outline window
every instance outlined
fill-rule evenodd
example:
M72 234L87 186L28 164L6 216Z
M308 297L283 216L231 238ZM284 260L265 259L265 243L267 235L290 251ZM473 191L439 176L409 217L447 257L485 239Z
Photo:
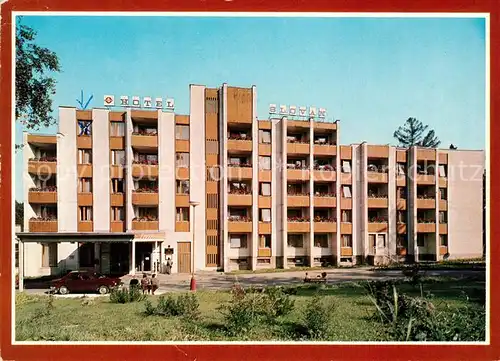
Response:
M404 187L397 187L397 198L400 199L406 199L406 188Z
M327 234L316 234L318 235L314 235L314 245L315 247L324 248L328 248L328 238Z
M110 135L116 137L123 137L125 134L125 126L124 122L114 122L114 121L110 123Z
M385 234L377 234L377 247L380 248L385 248L386 246L386 239Z
M92 178L80 178L79 181L79 190L78 188L79 193L91 193L92 191Z
M80 243L78 250L78 254L79 264L82 267L94 267L95 253L94 243L88 243ZM84 274L81 275L84 276Z
M347 160L343 160L342 163L342 172L345 173L351 173L351 162Z
M406 223L406 212L404 211L397 211L397 222L400 223Z
M261 217L260 221L265 222L271 222L271 209L261 209Z
M439 165L439 175L440 177L444 177L448 176L445 174L447 173L446 170L446 166L444 165Z
M397 174L400 175L405 175L405 163L397 163Z
M136 210L138 210L138 217L141 218L146 218L146 219L154 221L158 219L158 208L156 207L140 207Z
M271 196L271 183L260 183L260 192L262 196Z
M352 211L350 210L342 210L341 217L341 222L347 223L351 223L352 221Z
M92 221L92 207L90 206L80 206L79 209L80 221Z
M368 237L368 243L370 251L373 252L375 248L376 244L376 235L374 234L369 234Z
M92 164L92 151L89 149L80 149L79 148L78 153L79 164Z
M190 140L189 127L188 125L176 125L176 139L179 140Z
M42 244L42 267L57 267L57 266L58 260L57 262L58 257L57 250L58 252L57 243L50 243L48 244Z
M111 153L111 161L112 165L125 165L125 151L121 150L112 150Z
M271 235L260 235L259 238L259 248L271 248Z
M176 183L176 193L179 194L189 194L189 189L190 191L189 185L189 181L187 180L177 180Z
M42 205L40 209L40 217L53 219L57 219L57 207L55 206L46 206Z
M447 189L445 188L439 188L440 198L442 200L447 200Z
M81 136L89 136L91 135L92 123L89 121L85 121L79 120L78 123L78 135Z
M440 246L447 247L448 247L448 242L447 235L439 235L440 242Z
M298 234L288 234L287 243L288 247L299 248L303 248L303 239L302 235Z
M447 212L444 211L440 211L439 214L439 222L442 223L447 223Z
M247 248L247 239L245 235L230 235L230 247L233 248Z
M405 234L398 234L397 237L396 242L397 248L407 248L407 235Z
M124 207L112 207L111 210L111 220L114 221L124 221Z
M189 153L176 153L176 167L181 168L188 168L189 166Z
M270 144L271 142L271 131L267 130L259 130L259 142L261 143Z
M113 179L111 180L112 184L112 193L123 193L124 191L124 183L123 179Z
M349 186L345 186L344 184L343 189L343 197L346 198L351 198L351 187Z
M15 267L19 267L19 244L17 241L15 244Z
M270 170L271 168L271 157L261 156L259 156L259 168L262 170Z
M417 246L420 247L425 247L425 239L423 234L417 234Z
M176 210L176 221L179 222L185 222L189 221L189 208L187 207L177 207Z
M343 236L342 234L342 247L352 248L352 235L348 234L344 234Z

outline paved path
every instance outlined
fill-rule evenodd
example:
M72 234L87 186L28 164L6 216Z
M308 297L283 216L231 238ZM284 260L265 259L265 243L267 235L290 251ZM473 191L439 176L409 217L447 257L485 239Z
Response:
M196 272L197 290L220 290L229 289L235 282L239 282L243 287L254 286L260 287L271 285L294 285L302 284L306 271L290 271L286 272L252 274L228 274L216 272ZM351 269L338 269L324 270L327 274L327 283L331 284L354 281L373 280L383 280L405 278L400 270L372 270L368 268L353 268ZM163 293L171 291L189 291L191 274L180 274L168 275L160 274L158 276L160 283L159 292ZM428 270L423 273L426 276L440 276L465 277L484 274L484 270L472 270ZM27 289L26 292L32 294L43 294L46 289ZM121 278L126 286L133 277L127 275ZM309 276L314 277L323 271L309 271ZM143 274L137 274L135 277L140 279Z

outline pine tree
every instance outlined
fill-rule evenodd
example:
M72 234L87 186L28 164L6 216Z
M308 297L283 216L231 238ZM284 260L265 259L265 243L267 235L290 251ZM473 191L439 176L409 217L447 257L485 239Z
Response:
M439 146L440 142L436 135L434 130L427 131L429 126L424 124L416 118L408 118L405 123L396 130L393 135L398 141L400 146L405 147L417 146L431 148L435 148Z

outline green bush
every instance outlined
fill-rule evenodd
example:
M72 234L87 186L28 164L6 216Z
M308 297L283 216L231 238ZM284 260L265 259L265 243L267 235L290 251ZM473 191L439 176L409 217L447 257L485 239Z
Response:
M335 309L334 304L326 299L323 299L317 295L310 299L303 311L303 321L306 333L310 339L328 339L330 332L330 323Z
M294 302L291 298L289 294L286 294L283 288L279 287L269 287L264 290L265 315L269 318L273 319L277 317L284 316L292 312L294 308Z
M138 287L132 286L133 287L117 289L113 289L110 294L110 303L119 303L123 304L127 303L143 301L146 297Z
M176 300L171 294L166 297L162 296L159 297L157 306L155 308L149 301L145 303L145 315L156 315L170 317L182 316L186 321L193 321L198 319L200 315L198 298L193 294L186 294L188 293L179 295Z

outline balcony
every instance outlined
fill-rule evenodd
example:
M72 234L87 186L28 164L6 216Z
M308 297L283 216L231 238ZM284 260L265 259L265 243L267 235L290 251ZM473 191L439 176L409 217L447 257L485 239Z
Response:
M313 154L315 155L334 156L335 156L337 152L336 153L337 148L336 145L330 144L314 144Z
M310 144L308 143L301 143L295 142L297 143L288 142L287 145L287 153L290 154L296 154L305 155L310 154Z
M345 222L341 222L340 226L340 230L341 234L352 234L352 223L348 222L350 223Z
M446 255L448 252L448 247L446 246L440 246L439 253L442 256Z
M113 179L123 179L123 167L120 165L111 165L110 168L110 177Z
M259 181L264 182L271 182L272 178L272 172L269 170L259 170L258 175Z
M399 198L398 200L397 198L397 203L396 205L398 210L406 210L407 208L407 203L406 199Z
M93 204L93 194L89 192L85 192L87 193L78 193L77 196L77 202L79 206L92 206Z
M389 157L389 146L368 145L367 148L367 156L371 158L383 158L385 159Z
M154 149L158 147L158 137L156 133L147 134L145 133L142 134L134 132L131 137L131 143L132 147L140 149L148 149L146 148Z
M308 219L304 218L305 219L295 221L295 220L288 219L287 226L287 231L290 233L309 233L310 231L310 223Z
M124 205L124 198L125 198L123 193L112 193L111 196L110 203L111 201L111 206L115 206L119 207Z
M41 218L33 218L29 220L29 232L35 232L39 233L48 232L58 232L58 223L57 219L46 219L39 217Z
M336 207L336 198L334 194L333 193L329 194L319 195L315 195L314 200L314 207Z
M448 227L447 223L440 223L439 226L439 234L447 234L448 232Z
M189 232L190 230L190 225L189 221L176 221L175 226L175 232Z
M314 121L313 124L314 129L331 130L336 130L337 128L337 124L336 122L320 121Z
M228 139L227 142L227 150L229 151L244 152L251 152L252 150L252 142L251 138L249 139Z
M189 153L190 149L190 144L189 140L176 140L175 143L175 148L176 152L178 152Z
M77 227L78 232L93 232L93 221L79 221Z
M310 203L310 196L305 194L289 194L287 197L287 206L290 207L309 207Z
M28 163L28 171L30 174L41 175L51 175L57 173L57 161L55 157L43 157L38 159L34 158L30 159Z
M260 248L259 247L257 256L260 257L271 257L272 253L271 250L271 248Z
M342 197L340 201L341 209L352 209L352 198L346 198Z
M290 180L309 180L310 176L310 172L308 168L306 169L287 169L287 179Z
M154 230L158 230L159 228L159 222L156 220L140 220L134 219L132 222L132 230L145 231Z
M37 147L40 147L49 145L56 145L57 143L57 137L54 135L48 135L32 134L28 134L27 139L27 143L31 144Z
M271 222L259 222L258 227L258 233L261 234L271 234Z
M416 177L417 184L422 185L434 185L436 181L435 175L431 174L417 174Z
M387 208L388 206L388 198L386 197L370 197L369 195L367 202L368 208Z
M176 194L176 196L175 203L176 207L189 207L189 195L185 194Z
M251 193L247 194L234 194L230 193L228 196L228 205L231 206L251 206L252 204L252 197Z
M239 166L233 165L229 165L228 163L227 173L228 171L228 178L231 179L237 180L244 179L252 179L253 177L253 173L251 165Z
M434 221L428 221L418 220L417 228L417 232L422 233L435 233L436 231L436 223L435 225Z
M353 252L352 247L341 247L341 251L340 252L342 257L349 257L353 256Z
M142 206L150 206L158 205L159 203L159 195L157 191L156 192L152 191L151 192L138 189L138 190L132 192L132 203L133 205Z
M323 233L336 233L337 229L337 224L335 220L330 221L326 221L322 220L318 221L314 220L314 232Z
M269 196L259 196L258 202L259 208L272 208L272 198Z
M417 198L417 208L420 209L433 209L436 207L436 203L435 199L431 198Z
M336 173L335 168L334 168L330 166L324 166L326 168L322 168L323 166L319 166L319 169L315 169L313 172L313 177L315 181L326 182L335 182L336 180Z
M399 187L405 187L406 185L406 176L404 175L396 175L396 185Z
M351 173L341 173L340 178L342 186L343 185L348 185L352 184L352 177Z
M399 256L403 256L407 255L407 248L403 247L399 247L399 245L396 249L396 254Z
M110 136L110 150L121 150L125 149L125 142L124 137L120 136Z
M34 204L53 204L57 203L57 187L47 187L45 188L30 188L28 195L28 202Z
M310 128L310 124L313 123L308 120L288 120L287 125L289 128L296 129L302 129L304 130Z
M122 221L111 221L110 226L110 232L114 232L118 233L121 232L125 232L125 223Z
M384 172L372 171L368 170L367 173L367 181L370 183L387 183L388 181L388 174Z
M77 167L77 176L80 177L88 178L92 177L93 171L93 169L92 164L78 164Z
M132 166L132 176L135 178L157 178L158 176L158 166L156 162L156 164L140 163L134 162Z
M258 149L258 151L259 155L264 156L271 156L272 152L272 149L270 144L259 144Z
M77 136L77 148L80 149L92 149L92 137L90 136L85 136L81 135L83 136Z
M379 219L381 220L369 220L368 223L368 232L371 233L383 233L388 231L388 224L387 220Z
M407 227L406 223L399 223L398 221L397 226L397 233L400 234L405 234L407 231Z
M228 223L228 232L233 233L251 233L252 231L252 221L247 218L240 218L242 219L234 218L229 218Z
M448 210L447 209L447 202L448 201L440 199L442 200L439 200L439 210L444 211Z

